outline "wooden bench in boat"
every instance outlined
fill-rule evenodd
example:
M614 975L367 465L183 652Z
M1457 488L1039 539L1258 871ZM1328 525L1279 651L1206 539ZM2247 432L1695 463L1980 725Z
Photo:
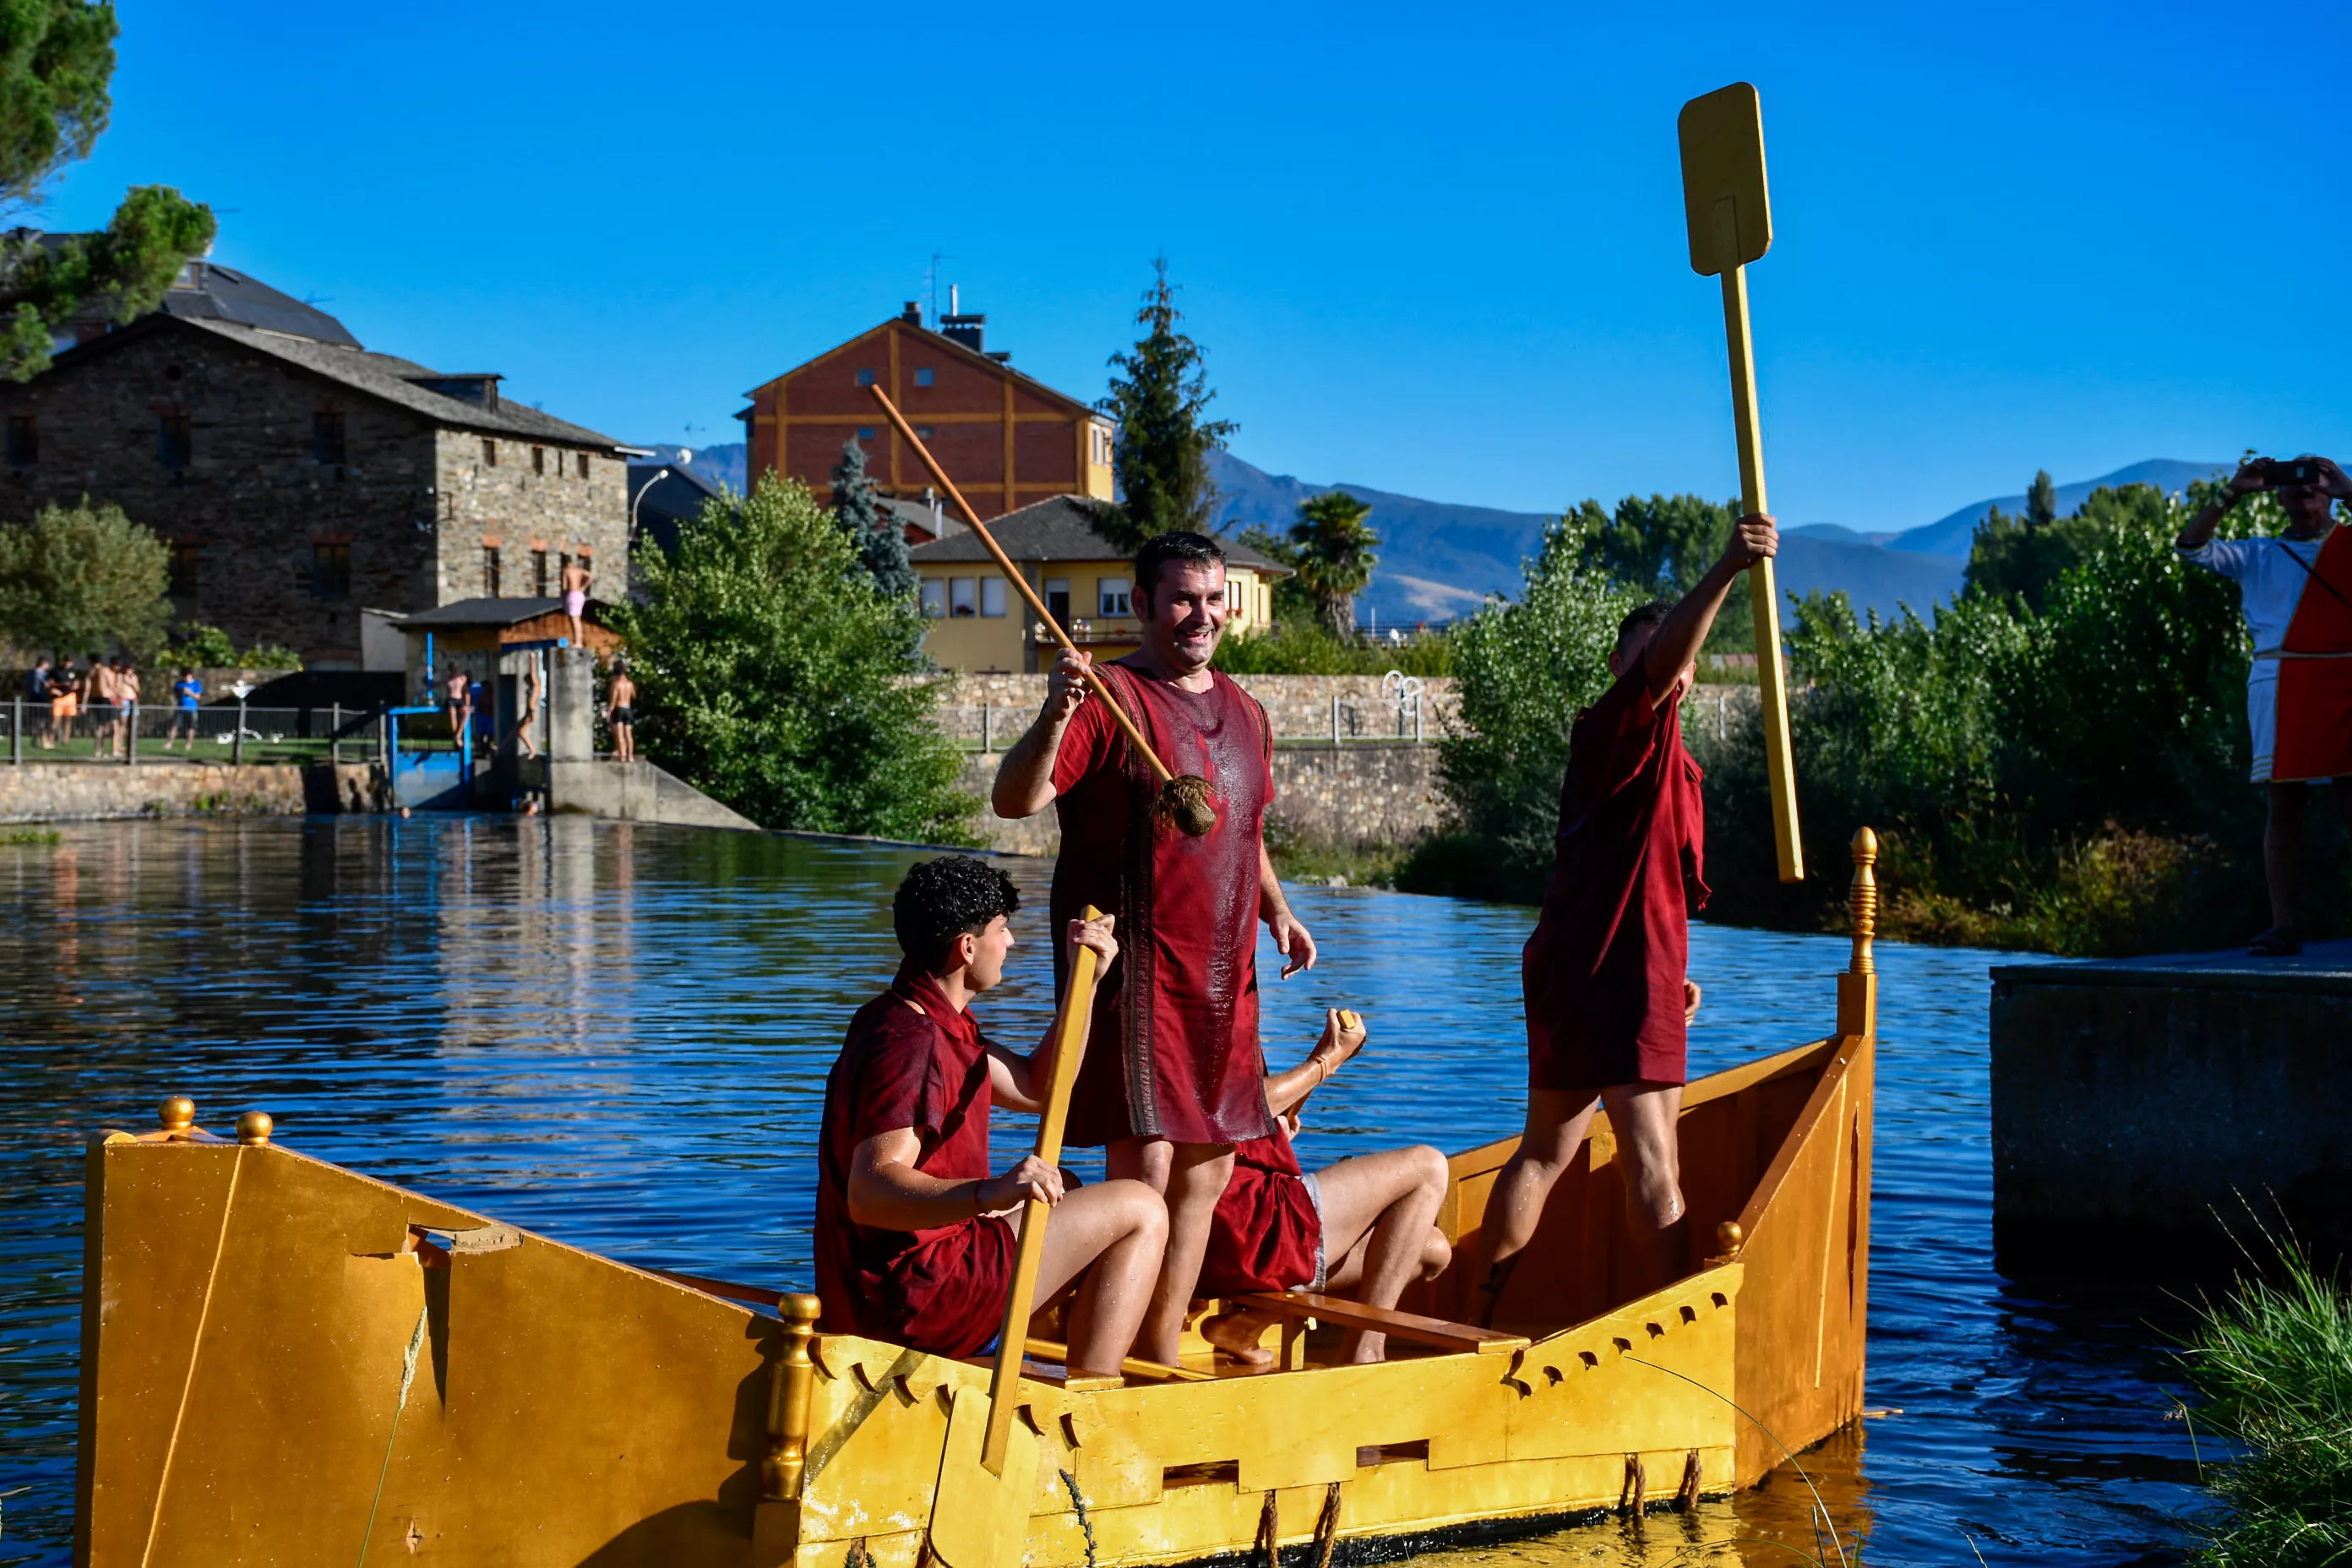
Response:
M1230 1304L1248 1310L1290 1320L1312 1319L1348 1329L1377 1332L1449 1353L1508 1353L1530 1343L1527 1336L1498 1331L1403 1311L1382 1309L1328 1295L1302 1291L1250 1294L1234 1299Z

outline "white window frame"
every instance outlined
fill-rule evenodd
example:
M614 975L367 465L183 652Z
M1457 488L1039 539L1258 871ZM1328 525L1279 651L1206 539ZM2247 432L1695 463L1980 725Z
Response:
M999 575L982 578L980 587L980 614L982 618L1003 618L1007 613L1007 586L1004 579Z
M948 618L969 618L976 616L978 610L978 587L981 580L973 577L957 577L949 579Z
M947 613L947 587L945 578L927 577L922 580L920 592L922 615L928 618L944 618Z
M1132 616L1132 582L1128 577L1106 577L1097 579L1098 616L1105 617Z

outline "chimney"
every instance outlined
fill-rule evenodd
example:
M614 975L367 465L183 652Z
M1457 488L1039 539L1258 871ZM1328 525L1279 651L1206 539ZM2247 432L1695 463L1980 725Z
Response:
M922 313L919 300L908 300L904 302L901 320L909 324L920 326L922 321Z
M944 336L976 353L983 353L983 334L986 317L982 313L950 313L940 318L938 330Z
M950 284L950 309L948 313L951 316L960 314L960 289L958 285Z

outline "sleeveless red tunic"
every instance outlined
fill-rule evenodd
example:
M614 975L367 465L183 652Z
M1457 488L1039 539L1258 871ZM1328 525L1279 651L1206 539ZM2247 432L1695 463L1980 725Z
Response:
M1687 913L1705 905L1701 772L1680 741L1678 704L1652 705L1639 668L1621 679L1574 722L1561 798L1556 863L1536 930L1523 952L1522 977L1532 1089L1591 1090L1637 1081L1681 1084L1685 1079L1686 1041L1682 985L1687 970Z
M858 1225L850 1217L847 1187L855 1150L868 1138L910 1127L920 1136L917 1170L947 1180L983 1179L992 1174L988 1137L992 1099L985 1043L969 1012L953 1008L929 975L908 969L856 1015L828 1080L820 1133L820 1174L815 1214L816 1269L824 1331L853 1333L950 1357L972 1355L997 1338L1017 1244L1012 1226L1000 1217L982 1216L950 1226L902 1233Z
M1252 1292L1321 1288L1325 1265L1322 1218L1288 1138L1278 1129L1268 1138L1246 1141L1237 1146L1233 1174L1216 1208L1195 1296L1226 1298Z
M2283 640L2279 667L2273 781L2306 781L2352 775L2352 529L2337 525L2326 538Z
M1085 1147L1140 1136L1192 1143L1232 1144L1273 1131L1261 1085L1255 952L1263 816L1273 797L1269 732L1259 705L1228 678L1213 671L1209 690L1192 693L1115 660L1097 669L1172 772L1208 780L1219 820L1210 834L1197 840L1156 819L1157 780L1095 696L1080 706L1065 733L1053 774L1062 838L1050 900L1054 931L1091 904L1116 914L1120 954L1099 988L1088 1048L1073 1093L1067 1139ZM1055 943L1057 989L1067 981L1066 943Z

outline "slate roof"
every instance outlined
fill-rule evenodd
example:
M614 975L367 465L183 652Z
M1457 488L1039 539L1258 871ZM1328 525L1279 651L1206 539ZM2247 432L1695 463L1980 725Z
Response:
M987 522L988 530L1006 553L1016 562L1076 561L1112 561L1129 559L1129 553L1113 545L1097 528L1095 519L1112 504L1090 498L1066 494L1024 507ZM917 564L992 561L976 532L967 529L910 550L910 560ZM1219 540L1229 564L1248 567L1265 576L1289 575L1291 571L1236 539Z
M183 274L186 284L176 281L164 296L160 308L164 313L185 320L219 320L293 334L355 350L362 345L335 317L229 268L207 261L192 261Z
M495 407L426 389L417 382L450 379L425 366L394 356L219 319L157 314L58 354L51 374L65 373L143 333L160 330L194 331L223 338L333 381L352 390L410 410L444 426L630 454L640 450L617 439L504 399Z

